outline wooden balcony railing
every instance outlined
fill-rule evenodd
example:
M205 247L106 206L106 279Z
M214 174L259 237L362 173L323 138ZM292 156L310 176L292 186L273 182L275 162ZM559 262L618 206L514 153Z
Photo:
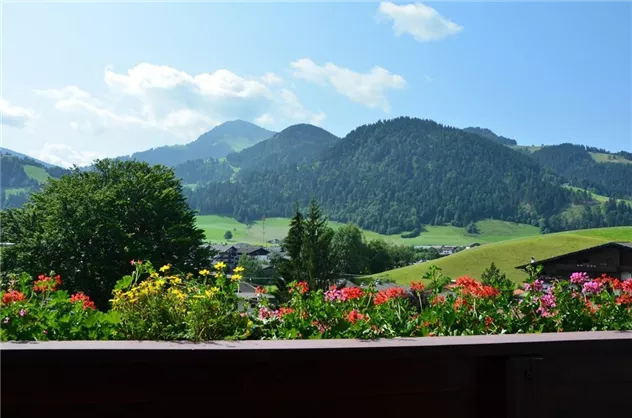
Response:
M1 348L2 390L2 417L66 417L70 416L145 417L371 417L602 417L629 416L632 387L632 332L594 332L586 333L420 338L367 341L352 340L211 342L202 344L147 342L76 342L4 343Z

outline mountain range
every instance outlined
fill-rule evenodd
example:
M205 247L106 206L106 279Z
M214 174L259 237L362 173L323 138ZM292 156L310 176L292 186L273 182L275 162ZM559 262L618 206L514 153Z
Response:
M219 214L231 216L241 221L269 216L290 216L296 200L303 205L314 196L333 220L351 221L367 229L390 234L417 229L424 224L450 224L459 226L489 218L539 225L543 232L578 228L632 224L632 209L626 201L632 198L632 155L627 152L609 153L598 148L569 144L539 147L520 147L515 140L498 135L486 128L474 127L462 129L445 126L429 120L402 117L358 127L342 138L310 124L293 125L277 133L243 121L228 122L214 128L189 144L161 147L118 158L132 159L171 166L183 181L190 205L202 214Z
M140 152L134 153L130 156L118 157L122 159L133 159L147 162L151 164L160 164L172 166L192 160L224 157L230 153L240 151L268 138L272 137L275 133L248 122L239 120L224 123L203 134L194 141L184 145L163 146Z

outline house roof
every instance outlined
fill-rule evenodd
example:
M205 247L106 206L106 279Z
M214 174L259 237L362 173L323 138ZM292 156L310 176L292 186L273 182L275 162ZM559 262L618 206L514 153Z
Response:
M584 249L563 254L556 256L543 260L536 260L536 264L541 264L551 262L572 255L580 254L592 251L596 249L599 249L611 247L621 248L632 249L632 242L608 242L595 246L589 247ZM515 267L517 269L524 269L532 263L528 263Z
M249 254L256 251L262 250L266 252L266 254L270 252L265 248L261 246L243 245L238 248L238 251L242 253Z
M212 245L211 247L216 251L221 252L219 253L225 252L232 248L235 249L236 249L236 247L232 245Z

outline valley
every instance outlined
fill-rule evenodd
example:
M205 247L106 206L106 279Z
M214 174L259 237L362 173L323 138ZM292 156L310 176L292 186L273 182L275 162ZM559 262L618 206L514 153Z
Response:
M477 223L479 234L468 234L464 228L458 228L450 225L432 226L423 226L426 230L417 237L405 239L398 234L390 235L385 235L366 230L361 230L366 240L380 239L391 243L403 245L449 245L466 246L476 242L484 244L539 235L538 227L495 220L485 220ZM215 215L197 216L197 225L204 230L207 241L214 243L246 243L254 245L272 245L266 242L274 239L283 240L287 235L290 222L290 218L265 218L265 229L262 220L252 223L250 228L245 224L239 222L232 218ZM328 225L336 230L345 224L330 221ZM231 231L233 237L229 242L223 238L225 231Z

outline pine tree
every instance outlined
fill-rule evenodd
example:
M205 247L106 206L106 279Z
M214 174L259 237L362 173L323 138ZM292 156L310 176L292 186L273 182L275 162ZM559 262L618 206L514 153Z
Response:
M300 267L306 272L308 282L311 287L325 289L332 283L335 276L335 269L331 254L331 244L334 233L332 229L327 226L327 220L316 201L312 198L304 224L303 245L301 249L301 260Z

